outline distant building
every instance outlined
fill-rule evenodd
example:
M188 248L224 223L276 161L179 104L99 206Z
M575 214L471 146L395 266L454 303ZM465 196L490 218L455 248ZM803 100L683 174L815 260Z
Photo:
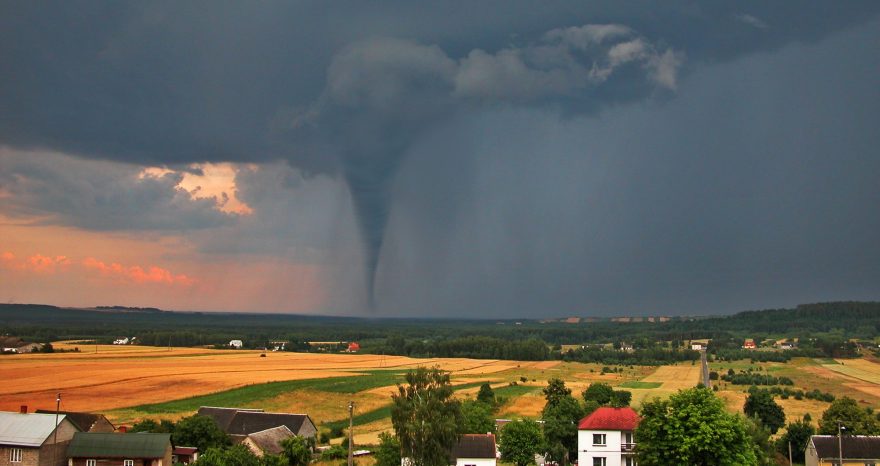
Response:
M296 436L286 425L282 425L249 434L242 440L242 445L246 446L253 453L258 457L262 457L266 455L280 455L283 451L282 442L287 439Z
M493 434L464 434L459 437L459 441L452 450L452 455L455 466L495 466L497 461L497 451L495 437Z
M228 346L236 349L240 349L244 346L242 340L231 340L228 345Z
M845 435L840 439L835 435L813 435L807 444L805 452L805 466L825 466L838 465L840 458L839 441L842 446L843 465L869 465L880 464L880 436L855 436Z
M580 421L578 427L578 464L585 466L636 466L634 431L639 423L638 415L632 408L626 407L622 408L600 407Z
M756 345L754 341L755 340L748 338L750 339L745 339L745 340L742 346L743 349L756 349Z
M172 466L172 445L170 439L171 434L163 433L143 433L129 434L77 432L70 443L67 452L68 466L95 466L99 463L103 466Z
M67 462L65 450L78 429L62 414L58 416L58 423L56 427L56 414L49 414L27 413L27 406L22 406L21 412L0 412L0 465L23 466L64 466ZM57 444L55 443L57 430Z
M172 452L172 464L182 464L187 465L198 460L199 453L197 447L192 447L174 446Z
M360 347L359 343L355 342L352 342L348 344L347 352L351 352L351 353L360 351Z
M274 342L270 342L270 346L272 349L272 351L283 351L286 349L286 345L290 342L284 341L272 341Z
M706 349L706 346L702 343L696 342L692 342L691 345L691 349L697 351L701 351Z
M122 337L124 338L119 338L113 341L113 344L116 345L126 345L130 343L130 339L126 337Z
M59 414L65 415L67 419L75 425L79 431L86 432L104 432L109 433L115 431L115 426L102 414L96 414L80 412L60 411ZM38 409L35 413L46 414L50 414L54 415L56 411Z
M273 413L268 413L258 409L227 408L221 407L201 407L196 414L212 418L218 426L222 430L234 440L240 442L244 440L248 435L281 426L287 427L293 434L306 438L314 438L317 432L315 425L307 414Z

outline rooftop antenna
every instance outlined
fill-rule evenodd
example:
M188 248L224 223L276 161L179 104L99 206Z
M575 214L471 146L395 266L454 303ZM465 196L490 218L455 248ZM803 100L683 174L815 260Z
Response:
M349 412L349 420L348 443L348 466L353 466L353 412L354 402L350 401L348 406Z

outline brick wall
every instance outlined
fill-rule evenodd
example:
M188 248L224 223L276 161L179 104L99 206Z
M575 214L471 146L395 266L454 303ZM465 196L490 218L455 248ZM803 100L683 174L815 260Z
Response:
M0 466L39 466L39 449L35 448L28 448L22 447L22 462L16 462L14 463L10 461L12 448L7 446L0 446Z

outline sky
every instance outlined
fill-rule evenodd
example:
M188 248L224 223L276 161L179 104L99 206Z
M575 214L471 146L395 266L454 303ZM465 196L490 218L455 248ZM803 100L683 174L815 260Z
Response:
M304 313L365 316L513 318L634 315L709 315L822 301L880 299L880 3L873 1L819 2L412 1L267 1L258 3L217 1L1 2L0 7L0 301L71 306L125 305L179 310Z

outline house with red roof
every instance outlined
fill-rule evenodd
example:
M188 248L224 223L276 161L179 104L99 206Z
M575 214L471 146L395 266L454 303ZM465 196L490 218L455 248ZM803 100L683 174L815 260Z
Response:
M634 431L638 424L640 419L637 413L630 407L617 408L609 407L600 407L580 421L578 427L578 466L636 466Z

